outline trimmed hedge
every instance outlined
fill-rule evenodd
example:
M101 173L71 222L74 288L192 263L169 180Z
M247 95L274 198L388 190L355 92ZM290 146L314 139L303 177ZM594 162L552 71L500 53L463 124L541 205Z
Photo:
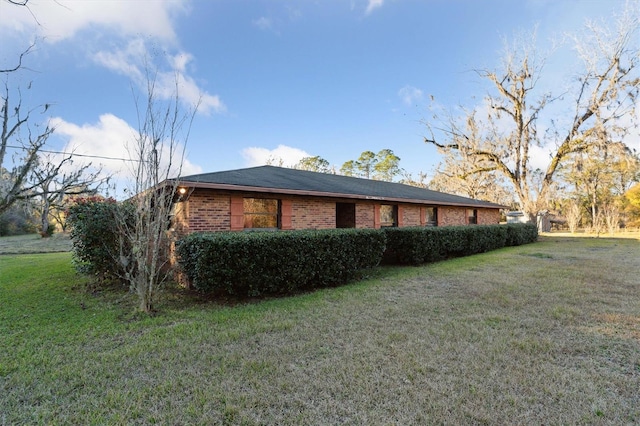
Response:
M385 234L376 230L356 229L314 230L278 232L223 232L190 234L179 241L177 245L178 261L190 282L198 291L223 293L240 296L254 296L289 293L299 290L317 288L343 284L356 277L364 269L375 267L380 263L385 249L386 240Z
M391 263L417 265L453 257L465 256L497 249L503 247L521 245L535 241L538 236L537 227L532 224L509 224L505 225L490 225L468 226L389 228L384 229L387 239L387 251L385 255L385 261Z
M343 284L356 277L364 269L376 267L384 256L386 262L416 265L454 257L471 255L504 247L525 244L535 241L538 235L536 226L527 224L405 228L387 228L383 230L359 229L314 230L278 232L222 232L189 234L177 243L178 262L193 287L199 291L250 297L272 294L288 294L299 290L318 288Z

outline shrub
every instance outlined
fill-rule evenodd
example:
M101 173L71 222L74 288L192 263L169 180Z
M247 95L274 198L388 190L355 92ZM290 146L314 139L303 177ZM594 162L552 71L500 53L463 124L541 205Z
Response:
M538 230L536 225L528 223L526 224L510 224L506 225L507 231L506 241L505 246L516 246L531 243L537 240L538 236Z
M393 263L417 265L450 257L465 256L497 249L502 247L525 244L535 241L538 235L536 226L529 224L509 224L507 225L492 225L437 227L386 228L384 231L387 237L387 252L384 260Z
M118 203L112 199L104 199L96 197L76 200L75 204L70 207L67 213L67 220L70 226L70 236L72 241L74 265L79 272L92 275L101 282L118 279L124 275L119 261L121 254L128 252L126 247L120 247L120 240L117 236L119 231L116 218L121 214L130 214L131 206L127 203Z
M301 290L342 284L357 276L360 271L378 265L385 249L385 234L376 230L337 229L318 231L313 230L278 232L235 232L197 233L186 236L177 245L178 261L192 285L202 292L219 292L241 296L258 296L268 294L284 294Z
M430 227L412 227L408 228L384 228L387 240L387 251L385 254L385 261L390 263L411 264L416 265L428 262L439 260L444 257L444 241L441 230L444 228Z

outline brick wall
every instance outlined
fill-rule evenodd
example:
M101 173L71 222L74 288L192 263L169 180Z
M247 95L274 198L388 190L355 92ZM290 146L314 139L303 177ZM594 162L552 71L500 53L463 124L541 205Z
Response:
M404 205L401 210L402 212L402 219L401 223L403 227L416 226L420 226L421 223L420 218L420 206Z
M500 224L500 211L497 209L478 209L478 224Z
M311 199L292 199L292 216L291 221L292 225L292 229L332 229L336 227L336 202L309 198Z
M466 225L467 223L466 212L466 208L456 207L438 207L437 214L438 226L443 226Z
M187 206L186 219L188 232L213 231L221 231L230 229L230 196L211 192L201 192L195 191L186 202Z
M183 235L191 232L210 231L227 231L231 229L231 196L230 192L207 190L195 190L186 201L176 204L173 229L179 234ZM283 211L285 204L290 205L290 229L331 229L336 227L336 203L341 200L323 199L312 197L290 197L283 199ZM379 202L347 200L344 203L355 203L355 220L356 228L376 228L376 211L379 219ZM438 226L467 225L466 208L460 207L437 207ZM420 206L408 204L399 205L398 213L401 226L420 226L423 213ZM478 224L498 224L500 219L500 212L496 209L478 209ZM266 196L259 194L246 194L246 196L261 197ZM238 194L234 196L242 198L243 194Z
M375 214L374 204L370 203L356 203L356 228L374 228L374 212Z

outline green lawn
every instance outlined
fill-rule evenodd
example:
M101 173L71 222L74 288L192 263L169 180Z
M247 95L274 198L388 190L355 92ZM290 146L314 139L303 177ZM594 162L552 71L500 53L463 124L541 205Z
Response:
M0 255L0 425L9 424L586 424L640 424L640 241L633 239L543 237L540 243L414 268L379 268L369 279L355 284L296 297L229 306L170 291L160 305L160 313L153 317L132 314L136 301L124 292L88 293L70 265L70 253Z

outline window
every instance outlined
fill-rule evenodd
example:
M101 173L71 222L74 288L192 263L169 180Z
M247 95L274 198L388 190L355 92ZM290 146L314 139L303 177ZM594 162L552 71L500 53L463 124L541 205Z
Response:
M426 209L425 226L437 226L437 208L435 207L427 207Z
M244 220L244 228L279 228L279 201L275 199L247 198L244 198L243 202Z
M396 205L380 205L380 227L393 227L397 226L397 214L398 210Z
M477 224L477 209L467 209L468 224Z
M336 203L336 228L356 228L356 207L355 203Z

